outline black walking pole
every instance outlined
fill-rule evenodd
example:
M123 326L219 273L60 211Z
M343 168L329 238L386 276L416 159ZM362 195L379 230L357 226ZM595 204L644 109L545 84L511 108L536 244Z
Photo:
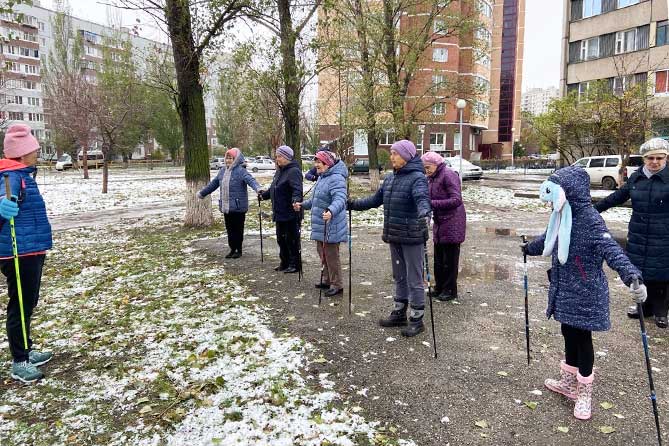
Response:
M434 358L437 359L437 350L435 328L434 321L433 300L431 286L431 280L428 263L429 263L427 246L427 242L424 242L424 254L425 270L428 283L428 293L430 309L431 326L432 332L434 352ZM429 223L428 226L429 229Z
M318 305L320 306L322 300L323 284L323 278L325 266L325 246L327 235L327 222L324 222L323 240L321 248L321 271L319 289L319 300Z
M524 297L525 319L525 331L526 341L527 361L529 367L531 359L530 356L530 338L529 321L528 298L528 274L527 259L527 255L524 248L523 252L524 266ZM525 235L520 235L524 245L528 243Z
M303 215L303 210L304 209L300 208L300 213L298 217L298 260L299 264L298 269L298 281L301 282L302 275L303 273L302 264L301 241L301 231Z
M652 374L646 329L644 320L643 307L642 303L637 302L637 309L639 317L641 334L649 383L650 391L650 397L652 404L655 422L657 433L658 445L662 444L656 396ZM633 286L635 289L639 287L639 283L636 277L633 282Z
M263 244L262 220L261 199L260 195L259 194L258 197L258 214L259 220L260 240L261 262L264 263Z
M352 308L352 212L349 208L348 213L349 224L348 245L349 256L348 287L348 295L349 299L348 306L349 315L351 314Z

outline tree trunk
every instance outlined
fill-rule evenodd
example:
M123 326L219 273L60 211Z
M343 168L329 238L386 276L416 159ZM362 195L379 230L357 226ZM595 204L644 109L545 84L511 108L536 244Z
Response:
M405 116L404 109L406 93L402 95L402 90L400 87L401 80L398 73L396 54L396 48L397 44L395 36L395 28L393 7L394 3L389 0L383 0L383 8L384 12L382 29L383 35L383 50L384 64L389 84L389 95L391 99L391 111L393 118L396 140L408 138L411 136L406 134Z
M107 150L108 151L103 151L104 156L103 163L102 184L102 193L105 194L108 192L108 155L109 151Z
M87 152L89 141L85 140L82 145L82 156L83 178L85 179L89 179L89 172L87 160Z
M285 143L293 149L297 162L301 165L300 124L299 114L300 98L300 92L297 66L295 52L295 46L296 38L293 27L289 0L277 0L280 23L280 48L282 56L282 70L285 98L284 123L285 139Z
M167 18L168 28L172 43L173 53L177 76L178 96L178 109L182 126L185 164L185 178L187 187L185 225L195 227L210 226L213 222L210 200L197 200L194 195L209 182L208 150L203 89L200 80L200 54L196 52L194 44L189 7L188 3L181 0L166 0L165 10Z

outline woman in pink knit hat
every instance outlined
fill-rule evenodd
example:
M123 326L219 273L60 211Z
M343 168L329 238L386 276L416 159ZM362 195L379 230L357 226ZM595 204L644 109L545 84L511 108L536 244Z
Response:
M450 169L445 163L443 158L435 152L427 152L421 157L428 179L430 201L433 213L434 273L436 285L433 294L436 299L442 301L450 301L458 298L457 283L459 263L460 245L465 241L466 221L466 215L461 193L460 181L457 173Z
M43 373L37 368L52 359L52 353L33 350L30 334L31 318L38 301L43 267L47 250L52 247L52 232L47 216L45 204L34 178L39 145L28 126L21 124L8 127L4 140L4 159L0 159L0 172L9 178L12 197L6 197L4 184L0 189L0 254L0 270L7 280L9 299L7 310L7 334L13 361L11 369L11 377L25 383L32 383L43 377ZM20 307L9 222L14 217L15 232L18 246L20 283L22 289L23 315L25 322L25 338L23 332L21 311Z

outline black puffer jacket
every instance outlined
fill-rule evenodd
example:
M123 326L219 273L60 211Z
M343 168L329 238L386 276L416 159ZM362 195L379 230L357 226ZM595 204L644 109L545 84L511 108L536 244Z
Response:
M289 221L299 218L300 214L294 211L292 203L302 201L303 185L301 169L295 160L293 160L282 168L277 168L273 181L268 191L265 191L262 196L265 200L271 198L272 202L273 217L273 221Z
M644 281L669 281L669 166L650 178L646 177L641 168L637 170L621 188L594 206L600 213L614 206L622 204L631 198L633 211L629 225L627 244L627 252L631 262L642 271Z
M377 207L383 204L384 212L383 241L387 243L404 244L422 244L428 240L428 230L425 218L431 211L427 180L420 157L416 156L403 167L386 177L380 189L372 196L352 201L350 209L359 211Z

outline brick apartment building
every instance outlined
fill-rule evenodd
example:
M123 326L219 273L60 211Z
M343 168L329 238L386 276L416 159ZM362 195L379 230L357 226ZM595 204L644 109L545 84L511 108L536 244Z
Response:
M444 28L437 17L434 26L434 42L425 50L421 65L409 87L405 108L411 111L415 106L425 110L416 123L416 145L420 151L437 151L447 156L456 156L462 148L464 158L510 158L514 129L520 129L520 103L523 41L524 35L524 0L478 0L477 4L483 27L467 36L457 37L449 36L439 37L439 31ZM320 138L323 144L339 138L340 104L352 101L349 77L342 78L335 70L326 70L319 75L318 103ZM463 113L463 136L459 131L459 112L455 105L455 99L445 97L445 92L438 87L453 75L471 80L484 93L469 101ZM400 33L410 31L421 24L421 11L414 14L404 14L400 20ZM487 42L489 53L475 56L471 43L474 38ZM387 129L380 139L380 146L387 148L394 142L393 129ZM459 9L464 5L456 2L450 8ZM450 11L443 11L444 17Z

